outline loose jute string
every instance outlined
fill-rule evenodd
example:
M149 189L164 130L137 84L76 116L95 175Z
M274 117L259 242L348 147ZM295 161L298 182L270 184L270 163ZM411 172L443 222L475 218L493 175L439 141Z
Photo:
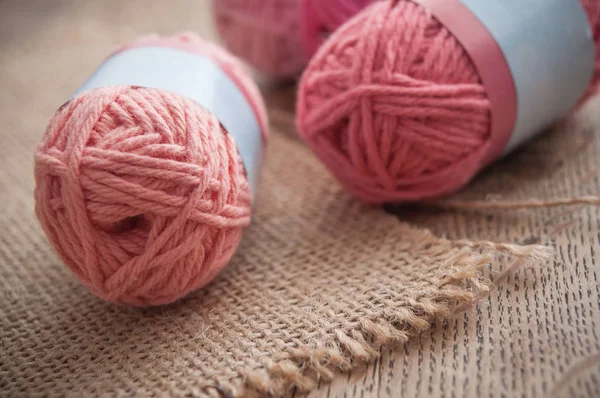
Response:
M600 196L583 196L581 197L563 198L548 200L535 199L515 200L500 201L470 200L457 200L451 199L423 202L422 205L427 206L447 209L466 210L510 209L525 209L548 208L572 206L584 205L595 206L600 206Z

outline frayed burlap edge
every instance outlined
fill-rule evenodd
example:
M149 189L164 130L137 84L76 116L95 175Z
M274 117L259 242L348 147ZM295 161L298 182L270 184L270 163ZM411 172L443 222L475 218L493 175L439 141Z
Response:
M435 321L451 318L455 314L469 310L478 302L487 297L492 289L521 268L540 265L548 262L554 253L551 248L541 245L520 245L468 240L454 241L438 238L427 230L414 230L421 234L418 246L413 249L422 257L459 247L463 248L458 253L449 257L440 271L446 274L442 279L435 294L425 294L404 307L393 310L391 315L384 318L377 318L366 316L348 320L348 327L330 329L330 341L322 341L310 346L291 347L278 358L264 359L262 368L243 370L238 383L227 382L206 388L204 392L213 397L237 398L242 397L262 397L303 396L314 390L320 382L330 382L336 374L349 372L377 359L383 347L404 344L432 326ZM501 256L508 256L512 262L501 270L497 270Z

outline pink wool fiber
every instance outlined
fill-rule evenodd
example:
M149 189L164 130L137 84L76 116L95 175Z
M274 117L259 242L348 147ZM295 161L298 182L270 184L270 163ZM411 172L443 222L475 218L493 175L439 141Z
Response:
M367 203L399 202L432 198L453 193L466 184L484 165L484 160L490 149L490 103L475 66L456 38L426 10L410 0L377 1L348 21L325 42L310 62L300 82L297 115L300 133L315 152L351 193ZM596 44L596 64L595 75L586 97L596 90L600 74L600 0L581 0L591 23Z
M115 86L95 89L79 95L62 106L52 118L35 155L36 213L49 239L64 262L93 293L106 300L121 304L140 306L167 304L210 282L228 262L237 248L244 228L251 222L251 193L242 162L235 143L216 117L191 100L170 92L141 87ZM254 108L264 133L263 140L267 139L267 118L265 108L257 88L239 62L221 49L189 33L170 38L146 37L120 49L144 46L161 46L181 49L213 58L241 88Z
M299 0L213 0L216 26L223 43L233 53L246 61L264 75L273 78L289 78L297 76L307 63L307 58L302 48L301 42L299 21L300 17Z

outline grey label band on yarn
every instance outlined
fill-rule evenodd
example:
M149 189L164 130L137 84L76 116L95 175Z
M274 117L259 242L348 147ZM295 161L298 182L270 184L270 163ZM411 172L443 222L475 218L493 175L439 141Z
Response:
M260 125L255 113L242 91L220 67L209 58L181 50L163 47L141 47L127 50L116 54L104 62L95 72L75 93L72 97L96 88L122 85L152 88L169 91L189 98L216 116L235 141L246 171L251 191L255 194L263 153L263 144Z
M514 129L505 151L507 153L568 114L582 98L593 76L595 64L595 46L592 32L586 13L579 0L504 0L500 1L478 0L460 0L479 20L487 29L497 42L503 53L512 75L517 94L517 114Z

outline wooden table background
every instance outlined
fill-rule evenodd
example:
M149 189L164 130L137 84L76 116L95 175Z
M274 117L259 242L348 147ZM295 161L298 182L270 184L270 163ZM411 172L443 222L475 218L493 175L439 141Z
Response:
M440 211L406 208L397 209L400 217L451 238L487 239L498 242L545 243L556 247L556 260L546 266L522 271L506 279L476 308L458 315L452 320L440 323L406 346L383 350L380 359L359 372L339 376L332 384L320 386L310 397L397 397L401 396L488 397L560 397L565 396L600 397L600 288L598 282L600 271L600 211L593 206L581 206L570 208L474 212ZM600 191L598 163L600 159L600 101L596 100L581 114L487 172L459 197L485 199L487 193L515 199L597 195ZM129 19L137 19L128 37L116 36L102 42L106 48L99 49L99 54L107 53L111 46L147 32L170 33L182 30L196 30L205 36L214 37L209 0L143 1L106 0L97 2L94 15L81 16L90 24L115 17L126 24ZM63 0L54 1L34 0L22 2L2 0L0 4L0 42L25 22L43 25L52 22L53 14L65 7L78 7L79 2ZM266 85L264 89L273 119L273 130L294 135L293 116L294 88ZM82 24L81 36L70 39L95 41L90 35L93 30ZM80 70L91 71L100 60L82 59ZM78 79L74 79L73 87L65 87L65 93L72 92ZM17 44L27 46L27 39L23 36ZM44 110L50 115L54 109Z

